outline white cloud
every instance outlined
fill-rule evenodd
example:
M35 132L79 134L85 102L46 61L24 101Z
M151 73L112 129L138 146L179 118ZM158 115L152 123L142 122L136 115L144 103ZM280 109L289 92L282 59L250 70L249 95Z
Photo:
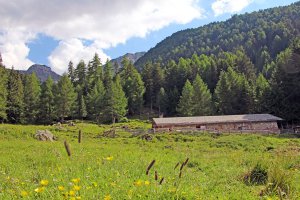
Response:
M103 53L103 51L94 44L93 44L89 46L84 46L83 42L78 39L74 38L65 41L61 41L58 46L52 53L49 57L50 65L53 66L53 70L61 74L64 73L70 60L74 63L78 63L82 58L86 63L92 59L95 53L96 52L97 52L103 64L107 59L111 59L108 56Z
M33 64L33 62L28 59L27 58L30 49L27 46L24 41L29 41L33 39L34 39L35 35L22 30L8 30L0 35L0 48L3 60L5 65L9 68L14 67L14 69L18 69L23 70L29 68L27 67Z
M214 12L215 16L217 16L221 15L225 13L234 13L239 12L245 8L246 7L254 1L252 0L216 0L212 5L212 9Z
M49 1L31 0L24 1L14 0L0 0L0 25L1 23L0 32L7 29L14 29L19 27L26 31L30 31L33 33L42 33L62 41L60 44L49 57L49 61L54 69L62 71L67 64L64 56L66 49L70 50L70 46L78 47L82 49L69 51L80 57L85 56L95 49L99 54L103 54L102 49L109 48L121 43L125 43L130 37L144 37L152 31L158 30L172 23L183 24L187 23L196 18L202 17L203 10L197 6L198 0L180 0L176 1L172 0L100 0L96 1L92 0L87 0L83 1L77 0L53 0ZM93 44L86 46L79 40L92 40ZM22 56L24 60L28 54L24 48ZM28 40L22 40L25 47ZM17 62L4 59L11 63ZM70 52L67 57L72 57ZM5 42L0 44L5 45L6 41Z

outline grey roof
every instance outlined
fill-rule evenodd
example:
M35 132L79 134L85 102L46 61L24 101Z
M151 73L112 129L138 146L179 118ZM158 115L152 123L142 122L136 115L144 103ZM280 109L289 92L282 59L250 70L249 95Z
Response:
M269 114L246 114L244 115L230 115L210 116L205 116L185 117L181 117L161 118L153 118L153 120L156 125L177 124L202 124L219 123L223 123L244 122L256 122L277 121L284 120L280 118Z

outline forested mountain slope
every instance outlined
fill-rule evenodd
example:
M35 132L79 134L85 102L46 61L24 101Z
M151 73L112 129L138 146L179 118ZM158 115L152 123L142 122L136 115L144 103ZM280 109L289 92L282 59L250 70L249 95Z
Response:
M145 55L140 58L136 63L137 67L142 67L148 61L154 62L160 60L166 62L171 59L178 61L180 57L189 58L195 53L198 55L203 54L209 55L213 54L216 55L223 51L233 51L237 48L243 47L247 55L258 69L262 70L263 66L275 58L278 53L287 48L290 43L300 32L300 2L297 2L288 6L273 8L251 13L250 14L236 15L224 22L219 22L211 23L202 27L180 31L167 38L148 51Z

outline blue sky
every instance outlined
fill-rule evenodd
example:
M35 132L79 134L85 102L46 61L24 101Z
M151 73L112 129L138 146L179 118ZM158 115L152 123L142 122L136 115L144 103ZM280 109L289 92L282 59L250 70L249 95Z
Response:
M287 5L297 1L293 0L208 0L130 0L126 1L118 0L100 0L96 2L92 0L81 1L63 0L65 1L52 0L52 3L44 2L45 6L38 0L33 0L29 3L21 3L16 0L6 1L0 0L0 11L1 15L0 22L3 26L0 29L0 49L5 64L9 67L13 65L17 69L26 69L33 63L47 64L55 71L61 74L66 71L68 61L71 60L76 63L81 59L90 60L96 51L104 61L108 58L115 58L129 52L131 53L148 50L162 40L173 33L183 29L199 27L214 21L222 21L227 19L235 13L239 14L277 6ZM20 15L21 10L27 15Z

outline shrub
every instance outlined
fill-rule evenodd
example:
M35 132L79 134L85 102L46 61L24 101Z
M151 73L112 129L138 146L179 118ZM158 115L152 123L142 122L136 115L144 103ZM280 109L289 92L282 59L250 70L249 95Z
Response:
M268 179L268 174L267 169L263 167L259 162L253 169L244 176L244 181L246 184L253 185L261 185L266 183Z

